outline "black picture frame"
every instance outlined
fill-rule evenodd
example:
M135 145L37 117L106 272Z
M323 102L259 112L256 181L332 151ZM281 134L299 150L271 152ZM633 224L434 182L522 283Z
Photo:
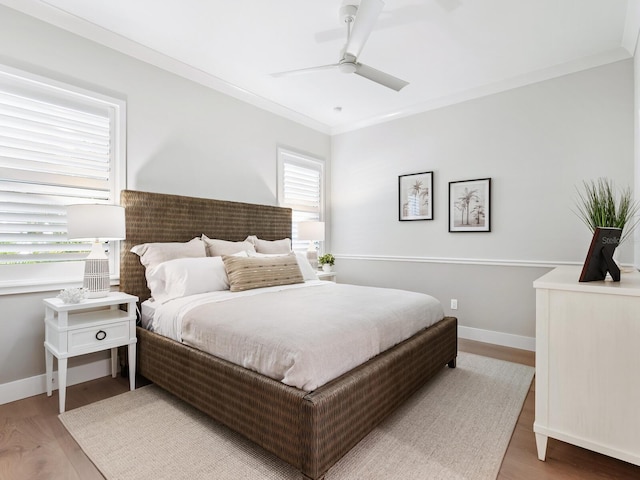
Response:
M398 196L399 194L398 214L399 221L433 220L433 181L434 175L433 171L419 173L400 175L398 179Z
M491 232L491 178L482 178L478 179L455 181L449 182L449 232Z

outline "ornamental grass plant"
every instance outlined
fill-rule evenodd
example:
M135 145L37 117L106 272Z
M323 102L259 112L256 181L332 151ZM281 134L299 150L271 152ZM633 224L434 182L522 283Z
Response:
M597 180L583 181L583 191L578 190L577 213L580 218L593 233L597 227L621 228L622 232L621 243L632 233L638 222L636 215L638 211L638 203L634 201L633 194L630 188L623 189L616 196L616 189L612 180L603 178Z

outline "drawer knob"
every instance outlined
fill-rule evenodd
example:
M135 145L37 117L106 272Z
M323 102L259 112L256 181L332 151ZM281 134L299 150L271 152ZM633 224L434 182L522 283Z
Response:
M100 330L96 333L95 338L100 341L105 339L107 335L106 331Z

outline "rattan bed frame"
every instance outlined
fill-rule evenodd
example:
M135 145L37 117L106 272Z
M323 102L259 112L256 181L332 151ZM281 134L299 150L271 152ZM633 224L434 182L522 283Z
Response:
M310 393L292 387L138 327L138 370L140 374L271 452L300 471L305 478L322 479L326 471L378 424L447 364L454 368L457 351L457 319L446 316L443 320L349 372ZM146 300L150 295L138 257L128 251L134 245L147 242L187 241L203 233L210 237L235 241L244 240L249 233L270 241L291 236L291 210L279 207L125 190L121 196L121 203L126 209L126 239L122 248L120 268L120 289Z

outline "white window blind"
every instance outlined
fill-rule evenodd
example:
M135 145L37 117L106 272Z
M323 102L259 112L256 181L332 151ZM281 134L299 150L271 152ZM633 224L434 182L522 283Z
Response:
M279 181L278 196L280 206L292 208L292 241L294 250L307 250L310 241L302 241L297 239L297 224L301 221L315 221L323 219L324 201L324 161L281 148L278 151Z
M122 147L124 102L2 67L0 71L0 265L64 262L85 259L91 245L66 241L66 205L77 203L117 203L124 162Z

